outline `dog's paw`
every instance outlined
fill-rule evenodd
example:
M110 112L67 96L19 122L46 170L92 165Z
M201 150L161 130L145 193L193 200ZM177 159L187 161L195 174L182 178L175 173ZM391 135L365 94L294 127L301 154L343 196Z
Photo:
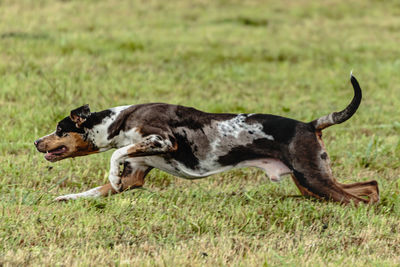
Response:
M78 198L77 194L69 194L67 195L59 196L53 199L54 202L60 202L76 199Z
M117 176L119 175L115 175L111 173L110 172L109 179L110 183L114 190L118 191L116 192L121 192L122 188L122 181L121 177Z
M280 182L282 179L282 177L278 175L273 175L269 176L267 175L265 176L269 177L270 181L276 183Z

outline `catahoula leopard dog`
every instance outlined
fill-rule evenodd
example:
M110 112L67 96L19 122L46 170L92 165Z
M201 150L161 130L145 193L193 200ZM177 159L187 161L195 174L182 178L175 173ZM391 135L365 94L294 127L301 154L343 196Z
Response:
M279 181L283 175L290 174L301 193L305 196L345 203L370 203L379 201L378 185L375 180L350 184L341 184L332 175L329 158L322 139L322 130L332 125L345 122L355 113L361 101L362 95L361 89L355 77L351 75L351 80L354 90L354 96L351 102L344 110L327 115L306 123L292 119L268 114L224 114L207 113L188 107L159 103L151 103L116 107L98 112L91 112L87 104L71 111L69 116L60 121L57 126L56 131L33 142L38 151L43 153L46 160L54 162L67 158L82 156L115 149L110 162L109 183L92 189L85 192L60 196L55 199L59 201L73 199L106 196L143 186L145 177L154 167L173 175L189 179L197 179L239 167L256 167L264 170L271 181ZM123 165L122 172L119 165Z

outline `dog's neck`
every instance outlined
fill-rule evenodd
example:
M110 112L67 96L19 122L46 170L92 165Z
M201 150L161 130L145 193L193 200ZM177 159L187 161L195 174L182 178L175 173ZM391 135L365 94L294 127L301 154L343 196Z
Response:
M129 106L121 106L105 110L100 112L92 113L91 118L94 123L88 129L88 135L87 137L95 147L99 149L100 152L106 151L113 148L117 148L121 147L125 145L124 138L124 132L122 131L117 135L109 139L109 134L108 130L110 126L115 120L121 112Z

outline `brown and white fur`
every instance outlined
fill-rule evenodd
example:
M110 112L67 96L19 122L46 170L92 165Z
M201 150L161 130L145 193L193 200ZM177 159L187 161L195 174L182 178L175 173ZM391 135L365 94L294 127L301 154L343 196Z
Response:
M152 103L118 107L92 113L87 105L83 106L71 111L70 115L58 123L56 131L35 141L35 145L40 152L45 153L45 158L52 162L67 158L87 155L112 149L116 149L111 158L108 184L94 188L85 192L60 196L55 200L66 200L84 197L99 197L122 192L129 189L143 186L145 176L153 167L177 176L189 179L196 179L240 167L256 167L264 170L272 181L279 181L283 175L290 174L302 194L308 196L345 203L367 203L379 201L379 192L376 180L351 184L341 184L333 177L328 156L321 137L323 128L346 121L355 113L361 101L361 89L356 79L351 75L351 81L355 94L351 103L342 111L332 113L308 123L269 114L217 114L201 112L193 108L159 103ZM121 173L120 165L124 165Z

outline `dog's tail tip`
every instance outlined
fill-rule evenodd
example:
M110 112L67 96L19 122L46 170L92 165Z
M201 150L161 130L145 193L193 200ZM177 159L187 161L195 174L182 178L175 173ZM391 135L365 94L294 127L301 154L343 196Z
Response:
M353 74L353 70L351 70L350 73L350 80L352 84L355 82L359 83L358 82L356 78Z
M343 110L339 112L334 112L315 120L310 123L314 126L316 130L321 130L335 124L339 124L344 122L353 116L359 106L361 102L362 96L362 92L359 84L357 80L351 70L350 76L350 80L354 90L354 96L350 104Z

